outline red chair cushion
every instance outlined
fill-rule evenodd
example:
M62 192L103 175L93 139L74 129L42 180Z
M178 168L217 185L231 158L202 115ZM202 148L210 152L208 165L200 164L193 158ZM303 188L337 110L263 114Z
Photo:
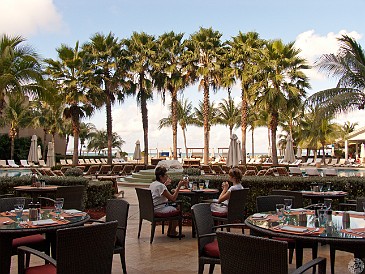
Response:
M227 217L227 212L218 212L212 211L212 216L217 217Z
M12 247L15 248L19 247L20 246L31 246L39 244L45 242L45 237L40 234L36 234L34 235L26 236L18 238L13 239L12 243Z
M218 245L218 241L216 240L212 241L214 242L209 243L204 246L204 252L207 256L211 257L220 258L220 254Z
M172 217L177 216L181 213L179 212L181 211L177 210L175 211L174 211L166 213L160 213L156 212L155 215L155 217L160 218Z
M56 267L50 264L47 264L45 265L30 267L25 270L25 274L57 274L57 270Z

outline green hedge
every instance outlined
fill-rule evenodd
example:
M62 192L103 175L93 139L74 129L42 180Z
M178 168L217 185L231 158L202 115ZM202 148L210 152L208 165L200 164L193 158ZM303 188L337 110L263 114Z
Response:
M91 208L104 207L107 200L113 198L114 191L113 187L113 183L110 181L91 181L83 177L73 177L67 176L63 177L59 177L39 176L39 179L46 181L46 185L57 185L61 186L78 185L86 185L86 191L85 208L87 209ZM14 187L17 186L27 185L31 185L31 176L22 176L18 177L0 177L0 194L10 194L14 193Z
M347 199L355 199L359 197L365 196L365 178L359 177L287 177L281 176L277 177L271 176L246 176L242 178L242 186L250 189L248 201L247 200L248 213L252 213L255 212L256 204L256 196L262 196L269 195L273 189L282 189L298 191L303 190L310 190L312 183L321 183L332 182L332 190L339 190L348 192ZM209 180L209 188L218 188L221 192L221 186L222 182L228 180L228 175L210 176L206 175L204 176L189 176L190 181L197 182L204 182L205 180ZM172 176L173 187L175 186L181 178L181 176ZM310 201L304 201L308 203Z

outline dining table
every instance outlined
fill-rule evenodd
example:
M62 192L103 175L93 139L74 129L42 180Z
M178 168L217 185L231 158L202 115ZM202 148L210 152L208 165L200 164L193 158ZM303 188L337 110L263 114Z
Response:
M32 221L29 220L29 210L24 210L21 219L17 220L14 212L12 211L0 212L0 273L10 273L12 243L13 239L25 236L37 234L45 234L47 239L51 244L51 254L55 259L56 253L55 255L56 231L59 229L80 226L89 221L90 217L87 213L81 211L70 209L72 210L65 210L60 214L56 214L52 209L41 209L38 220Z
M197 188L196 189L190 188L183 188L185 189L180 189L179 194L179 195L186 196L190 198L190 208L194 205L201 202L203 200L209 199L215 197L219 192L219 190L214 188L205 188L201 189ZM195 227L192 219L192 237L195 238L196 234Z
M252 234L259 236L264 236L284 238L291 238L295 240L296 244L296 268L301 267L303 259L303 247L306 243L311 242L333 244L342 244L353 245L357 253L361 258L365 258L365 222L364 213L351 211L345 213L342 211L332 211L332 221L328 223L321 223L314 210L298 209L294 209L286 213L280 220L276 212L270 212L256 213L248 217L245 221L246 226L251 229ZM348 213L347 218L348 222L344 223L343 216Z
M316 204L322 202L323 204L324 199L336 199L341 203L343 203L345 201L345 197L349 194L347 192L343 191L301 191L303 198L309 199L311 200L311 204Z

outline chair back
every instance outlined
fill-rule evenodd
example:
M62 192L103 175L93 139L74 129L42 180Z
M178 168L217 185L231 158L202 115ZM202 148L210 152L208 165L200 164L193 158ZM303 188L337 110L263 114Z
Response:
M85 187L84 185L76 185L74 186L59 186L57 189L56 194L56 198L64 198L64 202L63 209L72 209L83 210L84 208Z
M356 199L356 211L361 212L365 211L364 210L363 207L363 202L365 202L365 197L360 197Z
M303 197L301 192L288 190L272 190L271 193L273 195L277 195L292 196L296 198L293 201L292 207L295 208L302 208L303 206Z
M122 171L123 167L122 165L114 165L110 173L112 175L120 175L118 174Z
M275 211L276 209L276 204L284 204L284 199L292 199L292 203L294 204L295 202L295 198L294 196L274 195L269 195L265 196L258 196L256 199L256 206L257 212L262 212Z
M192 206L192 214L193 220L196 230L196 232L198 240L198 246L199 254L203 254L203 249L205 245L213 241L215 237L214 236L204 237L200 237L201 235L213 233L214 220L213 219L210 207L210 204L206 203L200 203Z
M91 165L87 171L84 175L96 175L97 171L99 171L99 165Z
M119 199L110 199L107 201L106 210L106 220L107 222L114 221L118 221L118 228L116 234L116 245L124 248L125 244L126 231L127 227L127 223L129 208L129 204L127 201Z
M57 230L57 243L56 247L57 253L57 274L64 274L75 273L82 274L100 274L111 273L112 267L113 254L116 231L118 225L117 221L101 224L63 229Z
M28 208L29 207L29 203L32 202L32 198L18 197L9 197L7 198L0 198L0 212L9 211L14 210L14 206L17 201L17 199L22 198L26 199L25 200L25 204L24 208Z
M281 274L288 273L287 242L283 241L278 241L260 237L256 237L243 234L237 234L217 231L217 236L220 253L221 267L221 274L243 274L260 273Z
M242 223L245 219L246 205L247 198L249 190L247 187L243 189L231 191L228 206L228 211L227 216L228 222L232 223L233 222L237 220L238 220Z
M145 188L135 188L136 190L137 195L139 204L139 207L140 219L144 219L152 222L154 218L154 207L153 203L152 194L150 190Z

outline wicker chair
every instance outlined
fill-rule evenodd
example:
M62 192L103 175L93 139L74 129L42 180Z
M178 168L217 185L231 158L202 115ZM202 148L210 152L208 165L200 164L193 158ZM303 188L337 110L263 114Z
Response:
M45 252L47 254L51 254L49 253L50 249L50 245L49 243L43 235L39 234L34 234L36 235L31 235L17 238L13 239L12 244L12 255L17 255L17 248L20 246L27 246L37 250ZM14 206L18 198L22 198L24 197L9 197L5 198L1 198L0 201L0 212L9 211L14 209ZM25 207L23 208L28 208L29 203L32 201L32 198L23 198L25 199ZM27 256L26 263L29 267L30 257L31 256Z
M214 226L214 221L211 213L210 204L206 203L199 203L192 206L192 212L193 222L195 226L197 235L198 245L198 260L199 258L198 267L198 273L201 274L204 272L204 264L210 264L209 273L213 273L215 264L220 264L220 258L218 246L218 242L216 241L215 234L216 229L221 228L226 228L228 229L232 227L244 227L244 224L231 224L218 226Z
M182 230L182 215L180 209L173 214L169 213L165 214L159 214L154 212L154 206L151 192L149 189L139 188L135 188L137 194L139 205L139 223L138 238L140 238L140 234L142 225L142 221L145 220L152 222L151 230L150 243L152 244L154 238L156 223L158 222L162 222L162 234L164 234L164 221L170 221L177 220L179 224L179 240L181 240Z
M27 272L32 273L46 273L69 274L73 273L84 274L100 274L111 273L112 267L113 254L114 244L118 222L113 221L103 224L75 227L76 228L61 229L57 231L56 254L56 260L44 254L30 248L22 247L18 247L18 273L23 274ZM34 254L48 262L48 264L26 268L24 264L24 254Z
M292 202L294 206L296 204L295 197L296 196L282 195L268 195L266 196L258 196L256 199L256 204L257 212L264 212L275 211L276 209L276 204L284 204L284 199L292 199ZM288 238L280 238L280 240L287 242L288 247L289 251L289 263L291 264L292 262L294 250L296 246L295 241L295 240ZM303 243L303 248L311 248L312 250L312 259L313 259L317 258L318 250L318 244L313 242L314 243L310 242L311 243Z
M245 235L222 232L217 232L217 237L219 246L221 263L221 274L249 274L253 273L268 274L281 274L288 273L287 254L287 243L270 239ZM296 274L303 273L313 267L318 266L318 273L322 274L326 273L326 258L316 258L292 272Z
M302 208L303 206L303 197L301 192L288 190L277 190L275 189L271 191L271 194L274 195L292 196L294 197L293 204L293 208Z
M201 167L200 165L200 169L204 172L204 174L208 175L215 174L212 169L209 165L202 165Z
M137 173L142 170L145 170L146 168L146 166L141 164L137 165L135 165L133 172L133 173Z
M334 272L335 262L335 258L336 250L339 250L347 252L352 253L354 254L354 258L359 258L364 259L365 257L365 247L362 239L361 241L355 243L355 241L351 239L347 242L341 241L341 243L331 243L330 246L330 255L331 273L333 274ZM360 197L356 199L356 211L363 212L363 204L361 204L365 201L365 197Z
M242 175L245 176L256 176L256 171L254 170L246 170L244 174Z
M129 204L127 201L119 199L108 199L106 207L106 222L118 221L118 228L117 228L115 244L114 249L114 254L120 254L121 264L122 264L123 272L125 274L127 273L126 267L125 254L125 243L127 224L129 208ZM104 223L103 221L91 219L90 222Z
M77 185L73 186L61 186L57 187L57 189L55 197L58 198L64 198L63 210L64 209L72 209L83 210L84 208L85 186L81 185ZM45 203L51 203L53 204L55 200L47 197L37 197L42 201L43 205Z
M134 166L132 165L124 165L123 169L121 173L121 175L126 175L124 176L131 175L134 169Z
M87 171L88 172L85 172L83 176L88 177L86 178L91 178L92 180L93 176L96 176L98 171L99 171L99 165L91 165Z
M246 203L248 195L249 190L250 189L247 188L239 190L231 191L230 197L228 205L228 209L227 213L223 214L218 212L212 212L213 218L214 220L220 222L218 223L230 224L234 223L238 221L241 223L243 223L246 217Z

